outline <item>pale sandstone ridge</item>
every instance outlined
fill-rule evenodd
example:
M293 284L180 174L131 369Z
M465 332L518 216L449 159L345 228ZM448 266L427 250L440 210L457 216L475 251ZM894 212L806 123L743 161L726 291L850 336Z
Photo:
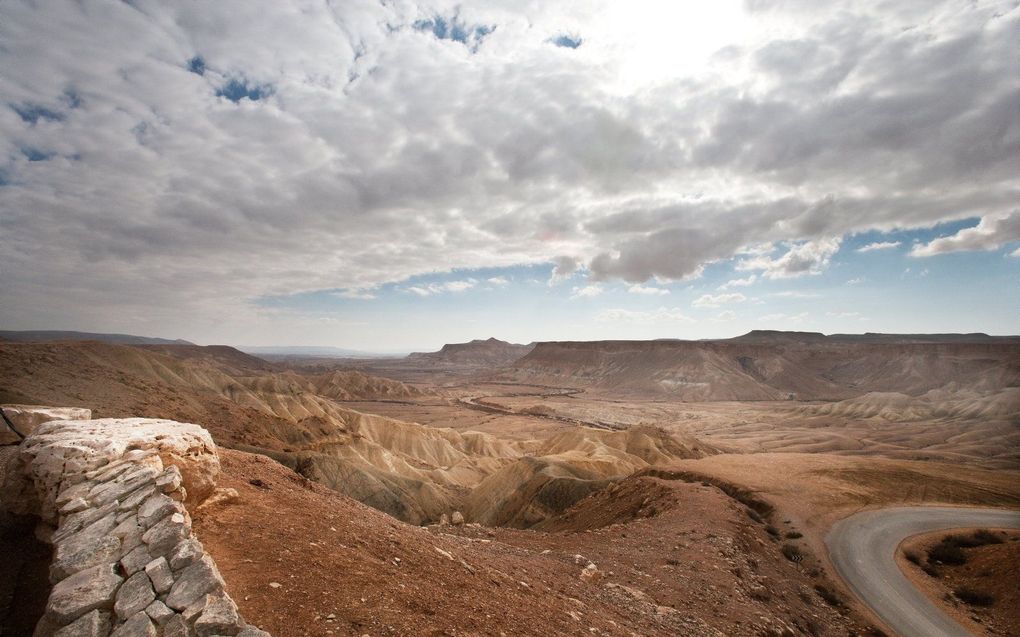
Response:
M36 629L36 636L148 637L181 637L221 635L256 637L268 634L244 623L213 561L193 534L191 518L185 504L197 504L214 490L220 467L215 445L207 432L197 425L165 420L130 418L90 420L60 420L43 423L21 444L7 471L3 506L19 512L37 514L43 519L39 535L54 544L54 560L50 567L51 592L45 614Z
M6 404L0 406L5 416L14 426L17 432L23 436L27 436L34 432L35 428L42 423L55 420L89 420L91 416L91 409L72 407L48 407L32 405ZM0 426L0 443L7 444L18 441L19 437L6 426Z

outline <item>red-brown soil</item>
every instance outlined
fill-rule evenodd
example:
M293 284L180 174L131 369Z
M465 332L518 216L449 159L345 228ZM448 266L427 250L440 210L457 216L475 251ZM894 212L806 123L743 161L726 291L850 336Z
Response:
M590 515L579 511L566 518L579 532L543 532L463 527L414 528L300 477L264 457L221 449L223 466L220 486L238 490L239 502L213 505L194 511L196 532L216 559L245 618L278 635L643 635L780 635L786 626L796 634L844 635L861 627L853 615L845 616L822 601L812 587L820 581L805 572L811 567L787 561L762 526L750 520L742 506L713 487L643 478L620 487L618 520L632 523L581 530ZM588 559L598 565L596 578L580 577Z
M969 535L977 529L958 529L950 532L942 531L915 536L904 541L898 552L897 560L901 568L915 584L928 593L929 597L947 613L963 624L976 635L991 637L1011 637L1020 634L1020 533L1014 530L994 531L995 535L1002 539L1002 543L985 545L962 549L967 563L960 565L936 564L933 570L935 577L923 571L928 550L948 536ZM972 605L961 600L953 593L962 588L991 595L994 600L990 606ZM911 554L919 563L914 563L906 559L906 554Z

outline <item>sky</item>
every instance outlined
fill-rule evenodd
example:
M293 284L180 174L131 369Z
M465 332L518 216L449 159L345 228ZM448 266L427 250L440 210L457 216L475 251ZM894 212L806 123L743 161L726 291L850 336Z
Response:
M731 337L757 328L839 332L1020 332L1020 3L919 0L832 2L761 0L694 2L567 0L560 2L246 1L188 2L82 0L78 2L0 2L0 328L120 332L235 345L316 345L405 352L491 336L513 341Z

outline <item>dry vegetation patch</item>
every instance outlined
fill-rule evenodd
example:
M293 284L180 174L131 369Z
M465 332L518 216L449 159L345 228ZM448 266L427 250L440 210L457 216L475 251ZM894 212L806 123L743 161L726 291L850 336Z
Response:
M964 623L974 634L1001 637L1020 634L1020 587L1016 576L1020 567L1020 531L1012 530L977 529L925 534L908 538L900 548L901 567L909 577L951 616Z

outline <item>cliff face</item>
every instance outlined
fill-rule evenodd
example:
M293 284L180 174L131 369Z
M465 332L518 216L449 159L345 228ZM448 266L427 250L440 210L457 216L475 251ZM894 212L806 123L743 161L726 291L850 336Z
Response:
M540 343L504 374L514 381L593 388L610 392L665 395L684 400L840 400L875 391L893 391L915 396L946 387L993 393L1020 384L1020 341L1010 338L954 338L944 335L924 338L875 335L871 337L826 337L821 335L792 333L755 333L736 339L716 341L620 341Z
M414 353L408 356L407 361L418 364L441 366L446 365L455 365L497 367L508 365L526 355L534 348L533 344L523 345L506 342L493 338L485 340L474 340L466 343L446 344L438 352L424 352Z

